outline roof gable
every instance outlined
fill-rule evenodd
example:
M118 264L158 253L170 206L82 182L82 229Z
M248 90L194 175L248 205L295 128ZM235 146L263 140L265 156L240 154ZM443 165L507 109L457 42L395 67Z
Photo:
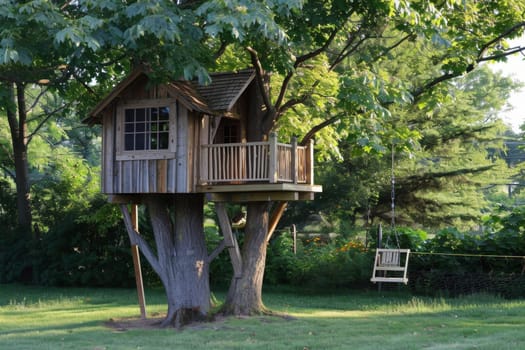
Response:
M215 112L219 112L230 111L234 105L253 80L256 74L250 69L237 72L219 73L213 73L210 75L212 80L210 84L205 86L194 84L195 88L207 102L210 109Z
M243 93L244 93L256 75L253 70L249 69L237 72L217 73L210 74L211 79L211 83L207 85L200 85L195 81L190 82L182 80L172 82L165 84L170 93L189 109L208 114L217 114L230 111ZM121 82L102 100L101 100L83 121L84 122L90 124L100 123L100 114L129 87L138 79L148 75L143 68L135 70Z

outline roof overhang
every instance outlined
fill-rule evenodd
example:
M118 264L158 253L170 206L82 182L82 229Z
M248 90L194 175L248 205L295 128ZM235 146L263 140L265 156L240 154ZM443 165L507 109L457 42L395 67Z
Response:
M206 85L200 85L194 81L191 82L182 80L169 82L165 84L170 93L189 110L196 111L210 115L217 115L228 114L232 109L235 104L255 78L255 72L250 69L237 72L219 73L215 73L209 74L212 80L210 84ZM101 123L101 115L110 105L116 101L126 88L142 76L148 76L148 71L143 66L133 71L122 81L103 99L99 102L82 122L91 125Z

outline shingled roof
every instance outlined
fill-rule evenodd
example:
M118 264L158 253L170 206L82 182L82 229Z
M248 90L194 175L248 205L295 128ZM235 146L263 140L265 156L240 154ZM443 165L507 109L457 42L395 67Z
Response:
M212 80L210 84L205 86L194 84L195 87L198 92L207 102L209 109L215 112L229 112L235 103L255 77L255 73L252 69L248 69L237 72L219 73L213 73L210 75Z
M166 85L170 90L188 109L210 114L216 114L230 111L233 106L255 77L255 72L250 69L237 72L214 73L210 74L211 79L211 83L207 85L200 85L195 81L174 81ZM97 105L83 122L91 124L96 123L100 123L99 115L113 100L117 98L122 91L136 80L141 75L146 74L144 70L136 70L130 74L127 78L117 85L113 91L100 102Z

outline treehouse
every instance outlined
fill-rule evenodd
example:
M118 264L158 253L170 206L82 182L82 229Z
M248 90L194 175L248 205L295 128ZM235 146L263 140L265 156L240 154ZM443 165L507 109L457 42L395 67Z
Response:
M98 104L85 121L90 124L102 124L102 192L109 195L110 202L131 202L140 203L140 195L153 194L205 193L211 201L231 201L235 202L276 200L283 201L313 199L313 193L321 191L321 186L314 184L313 167L313 145L300 146L295 139L288 143L281 143L273 133L261 142L247 142L248 129L252 126L250 116L254 113L257 89L255 74L251 69L233 73L211 74L212 82L205 86L189 81L174 81L163 84L153 84L143 70L136 70L123 81L103 100Z

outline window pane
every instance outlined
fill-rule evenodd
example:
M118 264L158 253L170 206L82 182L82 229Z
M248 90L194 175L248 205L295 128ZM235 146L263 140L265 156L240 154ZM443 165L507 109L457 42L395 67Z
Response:
M150 149L155 150L159 149L158 148L157 135L152 135L151 138L151 142Z
M159 122L159 130L164 132L168 132L169 130L169 123L165 121L166 122Z
M125 122L128 123L134 122L134 114L135 110L133 109L126 109L125 112Z
M128 133L133 133L135 131L134 128L134 124L130 123L126 123L125 126L125 132Z
M136 132L145 132L145 130L146 124L144 123L137 123L136 126Z
M169 143L169 134L167 133L160 133L159 136L159 145L158 149L168 149Z
M151 121L155 121L159 119L158 114L158 108L151 108Z
M160 110L159 116L159 120L169 120L169 107L161 107Z
M135 141L135 150L144 150L145 148L145 134L136 134Z
M125 137L125 151L134 150L134 135L132 134L126 134Z
M134 119L138 122L147 120L146 119L146 110L143 108L142 108L134 110L136 111L136 119Z

